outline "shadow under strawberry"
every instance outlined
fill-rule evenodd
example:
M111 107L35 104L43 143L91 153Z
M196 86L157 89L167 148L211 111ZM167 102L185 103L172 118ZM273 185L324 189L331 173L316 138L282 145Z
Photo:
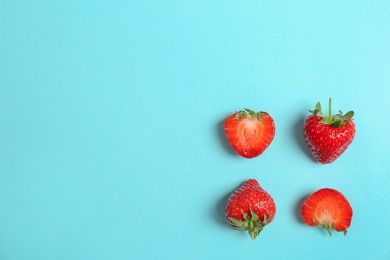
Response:
M293 209L293 213L296 219L300 224L304 224L305 226L305 223L302 217L302 206L305 201L310 195L311 193L308 192L308 193L300 197L296 204L295 205Z
M303 131L303 126L307 116L301 115L295 123L293 129L293 137L297 144L304 154L306 154L308 158L310 158L313 162L317 162L317 161L313 156L309 149L308 148L304 138Z
M225 215L225 210L228 199L230 197L231 193L228 193L225 195L217 201L214 207L215 219L217 222L225 227L228 227L227 220L226 222Z
M213 213L214 217L217 222L225 227L229 228L225 215L225 210L228 200L232 193L236 190L241 186L243 182L238 185L232 188L230 192L227 193L218 200L214 205L213 210L214 208Z

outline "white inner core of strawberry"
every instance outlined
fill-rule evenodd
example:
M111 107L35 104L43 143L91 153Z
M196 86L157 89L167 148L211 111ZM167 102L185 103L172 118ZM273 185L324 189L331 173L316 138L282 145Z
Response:
M330 225L328 226L333 227L333 221L334 223L332 216L331 218L331 214L330 216L327 211L324 211L319 218L318 217L316 221L317 223L315 224L322 225Z

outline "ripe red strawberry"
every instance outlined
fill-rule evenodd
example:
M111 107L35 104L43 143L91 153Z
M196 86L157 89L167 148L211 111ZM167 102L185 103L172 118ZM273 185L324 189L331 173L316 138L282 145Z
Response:
M272 141L275 135L275 128L274 121L270 115L265 112L255 112L249 109L245 109L244 111L238 111L226 119L225 124L225 132L230 143L236 152L247 159L256 157L263 153Z
M302 216L304 220L307 225L312 226L325 227L331 237L331 228L339 232L343 232L345 236L347 232L347 228L349 228L351 223L353 212L351 207L348 201L344 195L338 191L333 189L328 188L324 188L315 192L307 198L302 207Z
M351 120L354 114L353 110L348 112L344 115L340 110L340 113L332 116L331 99L329 99L329 116L324 116L321 110L321 106L319 102L317 103L314 111L309 111L314 113L308 117L305 122L303 128L304 137L309 149L317 160L321 163L326 164L331 163L337 159L348 147L352 142L356 132L354 122Z
M247 230L253 241L257 237L264 227L266 225L272 222L276 213L276 207L273 199L265 190L261 188L258 182L254 179L248 179L242 186L232 193L228 200L225 210L225 216L227 221L232 228L240 230Z

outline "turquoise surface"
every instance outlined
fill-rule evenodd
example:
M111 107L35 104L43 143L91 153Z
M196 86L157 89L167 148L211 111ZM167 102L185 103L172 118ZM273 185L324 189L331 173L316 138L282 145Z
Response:
M389 235L390 201L389 149L390 25L390 1L177 1L0 1L0 259L311 259L390 259ZM332 96L334 112L354 110L357 135L348 150L331 165L315 163L305 146L302 135L302 123L318 100L325 106ZM224 207L229 194L248 178L255 178L273 197L277 206L276 218L253 242L246 233L230 229L224 221ZM223 131L223 122L227 116L244 107L268 112L275 119L276 133L274 141L261 156L250 160L240 157L230 148ZM355 211L347 236L337 232L331 237L323 230L305 225L300 218L300 205L309 194L323 187L336 188L348 198Z

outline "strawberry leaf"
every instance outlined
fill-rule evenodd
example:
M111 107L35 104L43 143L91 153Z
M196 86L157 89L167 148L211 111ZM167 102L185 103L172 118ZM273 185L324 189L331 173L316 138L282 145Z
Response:
M247 113L251 114L255 114L256 113L252 110L247 108L244 108Z
M260 121L264 121L263 116L262 118L262 113L266 113L262 111L256 112L250 109L246 108L243 109L245 110L238 111L234 117L235 120L239 120L245 116L250 119L255 118Z
M264 214L264 219L265 220L261 221L256 213L256 212L251 209L250 210L250 217L247 213L243 213L244 221L239 220L231 217L227 218L229 219L229 224L231 228L241 230L247 230L253 241L257 236L258 236L263 229L266 224L267 226L269 218Z
M339 128L341 125L342 121L338 120L335 121L329 124L329 126L336 128Z
M314 111L309 111L313 113L313 114L322 118L319 122L319 124L325 124L335 128L339 128L341 126L345 126L349 123L345 121L353 118L354 112L352 111L347 112L344 116L343 112L339 109L339 114L333 115L332 116L331 101L331 97L329 100L329 114L330 115L326 116L322 113L320 102L317 102Z
M342 120L347 120L352 119L352 118L354 114L354 112L352 111L347 112L344 116L343 114L340 118Z
M255 221L254 222L259 220L258 215L251 209L250 208L251 216L251 221Z
M233 218L229 218L230 222L229 223L230 227L234 228L235 229L245 229L246 225L245 221L243 221Z

